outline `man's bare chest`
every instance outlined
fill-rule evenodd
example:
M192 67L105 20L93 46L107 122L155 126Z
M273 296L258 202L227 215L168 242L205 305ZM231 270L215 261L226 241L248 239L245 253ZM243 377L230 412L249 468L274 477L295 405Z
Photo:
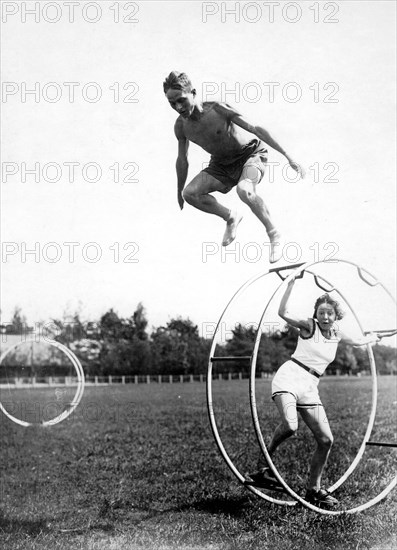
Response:
M198 121L188 120L184 125L184 132L187 138L193 142L200 143L203 141L219 141L230 136L231 128L231 122L212 111L205 114Z

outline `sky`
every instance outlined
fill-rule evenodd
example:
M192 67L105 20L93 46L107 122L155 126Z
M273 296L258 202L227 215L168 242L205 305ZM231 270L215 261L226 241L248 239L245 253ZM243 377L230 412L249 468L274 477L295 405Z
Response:
M131 315L140 301L145 306L150 326L159 326L179 315L192 319L200 328L216 321L230 297L247 279L270 268L266 231L233 191L216 197L228 207L237 207L245 214L235 242L224 250L220 245L225 222L186 205L181 212L177 204L175 163L178 145L172 129L177 116L163 96L162 82L171 70L186 71L203 101L225 101L272 134L291 157L306 168L306 178L297 182L280 154L271 149L269 169L258 188L284 237L283 258L278 265L341 258L360 264L394 291L396 279L395 112L395 3L387 1L301 2L129 2L2 2L2 186L1 190L2 272L1 308L3 322L8 322L18 305L31 324L79 311L83 320L95 320L112 307L123 318ZM189 181L209 162L209 155L192 143L189 152ZM370 310L393 313L392 301L379 306L370 286L364 285L363 300ZM353 277L346 284L347 295L362 283Z

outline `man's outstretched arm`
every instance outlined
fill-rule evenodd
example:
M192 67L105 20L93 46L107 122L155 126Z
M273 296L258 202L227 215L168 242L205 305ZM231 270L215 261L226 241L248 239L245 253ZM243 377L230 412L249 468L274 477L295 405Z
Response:
M189 142L184 134L182 129L178 122L175 125L175 134L178 140L178 155L176 163L177 181L177 192L178 202L181 210L184 205L184 200L182 194L187 178L188 172L188 152Z
M233 122L245 130L255 135L271 147L286 157L291 167L303 178L305 175L305 171L298 163L293 160L270 134L267 130L260 126L255 126L248 122L245 118L240 115L237 115L232 118Z

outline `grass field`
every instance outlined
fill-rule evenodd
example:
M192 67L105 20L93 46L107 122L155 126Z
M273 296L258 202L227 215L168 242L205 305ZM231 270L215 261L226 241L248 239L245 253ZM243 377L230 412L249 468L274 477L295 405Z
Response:
M241 486L226 466L217 449L208 423L204 383L134 385L87 388L81 404L69 418L56 426L47 428L22 428L1 415L1 544L4 549L86 549L111 550L140 548L164 550L169 549L235 550L264 549L391 549L397 546L396 531L397 495L395 490L380 504L360 514L334 517L322 516L301 507L278 506L261 500ZM336 379L330 377L321 381L321 390L335 438L335 443L324 479L325 486L331 484L343 474L358 449L367 423L371 396L370 380L366 378ZM249 414L247 381L214 382L214 399L220 432L230 456L242 472L256 466L258 449ZM348 507L360 504L377 494L396 473L397 449L368 448L356 471L335 495ZM306 428L301 426L298 435L280 449L275 461L281 473L298 493L303 494L308 465L313 442ZM379 379L379 404L373 439L395 441L397 403L395 378L383 377ZM277 422L275 411L269 400L270 381L258 381L257 392L261 423L266 441Z

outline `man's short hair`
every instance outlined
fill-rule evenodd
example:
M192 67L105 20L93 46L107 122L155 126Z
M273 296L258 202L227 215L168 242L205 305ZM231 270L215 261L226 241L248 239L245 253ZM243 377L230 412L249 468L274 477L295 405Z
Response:
M166 79L164 80L163 85L165 95L169 89L173 89L182 90L189 93L193 90L192 84L189 78L185 72L172 71Z

